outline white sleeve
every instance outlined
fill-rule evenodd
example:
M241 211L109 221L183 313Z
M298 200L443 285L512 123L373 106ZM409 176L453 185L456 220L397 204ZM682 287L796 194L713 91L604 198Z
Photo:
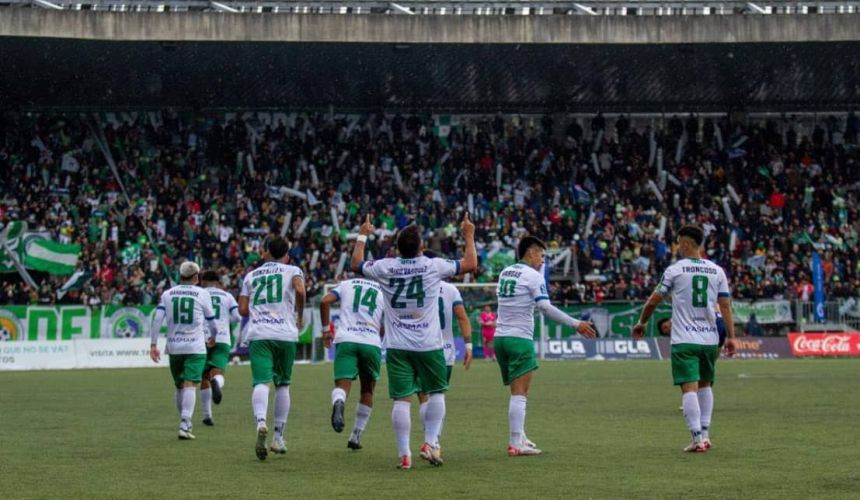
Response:
M431 261L433 266L442 278L452 277L460 274L460 261L455 260L435 258Z
M343 286L343 282L339 283L328 292L332 294L337 298L338 303L342 300Z
M164 304L164 295L162 295L160 299L159 304L156 309L156 314L154 315L150 330L150 335L151 345L157 345L157 341L160 334L161 327L165 318L166 312L166 307Z
M730 288L729 287L727 278L723 269L721 267L719 270L718 294L718 298L727 298L731 296Z
M235 299L232 295L228 295L229 309L229 315L231 323L236 323L240 322L241 318L238 312L238 307L237 303Z
M462 296L458 288L454 287L453 287L452 291L453 293L452 302L453 306L459 305L463 305L463 301Z
M250 273L243 278L239 296L242 297L250 297L250 290L251 286L249 277Z
M663 296L665 298L671 293L676 272L674 266L669 266L664 272L660 282L657 287L656 292Z
M543 312L545 316L552 320L574 328L577 328L581 322L578 320L571 317L551 304L549 300L541 300L537 302L536 307Z
M200 301L206 322L207 322L211 336L214 337L217 333L217 324L215 321L216 317L213 309L211 296L208 291L202 290L200 297Z
M529 273L526 277L525 283L528 288L532 298L533 298L536 303L544 302L548 302L549 298L544 278L543 276L536 273Z
M365 261L360 265L358 274L377 281L384 278L384 272L383 267L384 266L380 265L381 261Z

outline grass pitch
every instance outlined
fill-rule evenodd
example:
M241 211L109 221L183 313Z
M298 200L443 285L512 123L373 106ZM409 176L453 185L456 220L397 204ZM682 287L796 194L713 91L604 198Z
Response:
M254 457L254 425L250 407L250 375L247 367L230 367L222 405L215 407L216 428L202 426L199 399L195 414L196 442L177 441L177 419L170 376L167 369L106 370L0 373L0 498L485 498L834 498L860 498L856 429L860 403L860 360L721 361L718 366L711 452L699 456L680 453L689 440L681 414L679 391L671 385L667 362L545 362L537 373L529 399L526 432L546 452L541 457L506 457L508 394L494 365L478 359L469 372L455 368L442 441L445 465L434 469L416 455L422 440L417 405L413 405L413 471L396 471L397 454L390 422L390 403L384 374L378 388L379 398L363 439L364 449L355 453L346 448L357 392L347 402L347 430L337 435L330 428L331 365L295 367L291 410L286 435L288 453L260 462Z

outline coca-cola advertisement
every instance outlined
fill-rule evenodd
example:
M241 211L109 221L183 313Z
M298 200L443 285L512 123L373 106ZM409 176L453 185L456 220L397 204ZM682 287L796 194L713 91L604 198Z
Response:
M788 336L792 351L794 355L799 357L806 356L860 356L860 332L847 332L845 333L790 333Z

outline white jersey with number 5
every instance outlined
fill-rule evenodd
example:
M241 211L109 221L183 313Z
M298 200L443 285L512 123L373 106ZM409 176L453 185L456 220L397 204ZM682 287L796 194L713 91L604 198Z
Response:
M240 297L248 297L250 311L246 337L248 341L259 340L273 340L297 342L299 333L296 326L295 291L292 282L294 277L304 278L300 268L294 266L276 262L267 262L244 277Z
M463 300L458 288L448 282L442 282L439 294L438 302L439 306L439 318L443 341L443 348L447 366L453 366L456 362L456 352L454 345L453 324L455 320L454 307L458 305L463 305Z
M384 344L385 348L422 352L442 349L443 345L439 322L438 306L439 284L444 279L459 274L460 266L458 261L419 256L413 259L391 258L365 262L361 266L361 274L378 282L381 286L384 296L385 335Z
M718 345L719 339L716 324L715 308L719 297L730 297L730 292L727 279L722 268L710 261L701 259L682 259L667 268L656 291L665 297L671 294L672 308L671 343L676 344L687 343L705 345Z
M238 306L234 297L225 291L215 287L207 287L206 290L210 294L218 332L216 338L216 343L232 345L231 332L231 323L238 323L241 319L238 313Z
M497 287L498 311L496 337L515 337L534 340L534 310L538 301L549 300L543 275L526 264L518 263L504 269L500 275Z
M341 282L329 292L333 294L340 300L339 318L335 325L336 329L334 343L353 342L381 347L380 331L383 319L383 296L381 288L376 282L365 279L349 279Z
M163 311L167 326L167 342L166 353L171 354L206 354L206 342L209 336L209 328L206 323L214 318L210 294L205 289L192 285L177 285L164 292L157 307Z

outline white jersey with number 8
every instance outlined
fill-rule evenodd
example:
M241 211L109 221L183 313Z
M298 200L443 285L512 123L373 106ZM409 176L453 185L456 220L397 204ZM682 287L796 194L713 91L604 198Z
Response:
M672 317L671 340L672 344L683 344L718 345L719 339L716 324L715 310L718 298L730 296L728 281L722 268L710 261L701 259L682 259L666 269L657 290L664 298L671 294L672 308Z
M294 277L304 278L300 268L277 262L268 262L246 275L241 288L240 297L248 297L250 314L247 329L247 340L273 340L297 342L299 333L296 326L295 291L292 282Z

